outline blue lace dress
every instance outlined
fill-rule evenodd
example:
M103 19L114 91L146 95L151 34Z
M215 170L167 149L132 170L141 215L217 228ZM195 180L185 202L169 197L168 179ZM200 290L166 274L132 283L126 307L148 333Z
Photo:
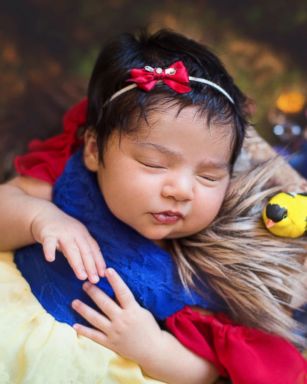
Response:
M94 173L88 171L83 164L82 152L78 151L68 162L64 172L57 182L54 189L53 200L58 207L84 224L98 243L102 251L107 265L117 270L132 291L139 303L153 314L157 320L164 320L169 316L180 310L186 305L193 305L216 311L224 308L222 301L207 286L205 298L195 292L186 290L180 281L176 266L171 255L116 218L109 210L102 196ZM41 244L36 244L21 249L15 253L15 261L19 269L31 287L33 293L45 309L56 319L71 325L76 322L85 323L85 320L72 310L71 303L73 299L78 298L93 306L89 299L82 289L82 281L77 279L63 254L57 252L56 260L52 264L45 261ZM106 279L101 279L97 285L114 299L114 295Z

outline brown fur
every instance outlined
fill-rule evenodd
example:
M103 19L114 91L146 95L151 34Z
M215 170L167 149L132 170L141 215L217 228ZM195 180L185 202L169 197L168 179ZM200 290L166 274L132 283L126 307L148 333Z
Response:
M180 272L181 279L185 285L195 287L195 283L202 275L206 276L206 280L225 301L229 307L231 317L239 323L258 328L280 335L298 344L303 343L294 331L296 325L291 316L291 301L303 292L298 289L298 282L303 280L303 260L307 253L306 239L288 239L275 237L267 231L262 222L261 211L268 198L283 188L279 187L268 187L270 181L277 172L282 172L282 162L275 158L242 174L233 177L224 203L218 216L210 227L195 235L185 238L172 241L170 247ZM204 202L205 209L210 202Z

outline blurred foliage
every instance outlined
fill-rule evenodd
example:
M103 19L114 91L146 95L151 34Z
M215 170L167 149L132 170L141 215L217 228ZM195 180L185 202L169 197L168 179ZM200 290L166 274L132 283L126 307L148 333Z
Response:
M0 119L1 123L0 158L0 178L5 173L14 154L23 150L27 141L32 137L45 137L56 129L60 129L59 119L65 109L85 94L87 81L98 51L105 41L116 34L147 26L151 31L163 27L169 27L207 44L219 55L240 86L255 102L255 120L257 129L269 139L270 129L266 117L281 91L286 88L306 91L306 78L307 4L305 0L237 1L217 0L149 0L145 1L135 0L62 0L57 2L49 0L2 0L0 6Z

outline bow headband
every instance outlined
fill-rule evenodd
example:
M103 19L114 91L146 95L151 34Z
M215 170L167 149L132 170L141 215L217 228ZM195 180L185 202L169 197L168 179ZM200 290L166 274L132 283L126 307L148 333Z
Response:
M155 68L146 65L144 68L133 68L130 72L131 77L127 81L134 83L125 87L113 94L109 100L109 102L113 100L120 95L128 91L137 87L147 92L153 89L158 82L162 82L170 88L181 94L190 92L193 89L189 86L190 80L208 85L224 95L233 105L234 101L230 95L221 87L215 83L206 79L189 76L186 67L182 61L177 61L167 68L164 69L159 67Z

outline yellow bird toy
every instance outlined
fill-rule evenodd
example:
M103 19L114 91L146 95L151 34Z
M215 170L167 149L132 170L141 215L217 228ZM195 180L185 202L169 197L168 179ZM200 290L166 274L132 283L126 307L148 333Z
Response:
M307 230L307 193L290 193L280 192L271 198L263 209L262 216L267 229L276 236L296 238L304 235Z

